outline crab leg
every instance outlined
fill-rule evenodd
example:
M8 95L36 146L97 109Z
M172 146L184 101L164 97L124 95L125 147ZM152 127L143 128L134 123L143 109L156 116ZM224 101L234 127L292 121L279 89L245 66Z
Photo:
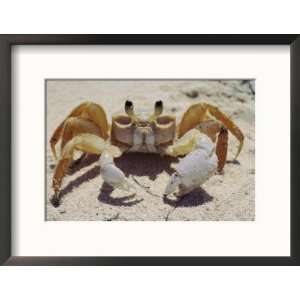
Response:
M172 145L167 147L166 151L165 151L167 155L175 157L179 156L183 156L191 152L197 148L199 148L201 140L204 136L199 130L194 128L190 130L181 137Z
M111 161L113 157L117 157L121 155L120 149L106 142L101 138L95 135L89 134L80 134L71 139L64 147L59 161L54 172L53 181L53 187L56 197L58 196L64 175L73 158L74 151L77 150L85 152L99 155L103 152L106 156L111 155ZM116 182L122 186L121 182L126 181L125 176L120 176L116 178L112 172L116 170L114 168L111 172L108 168L108 175L115 179ZM103 160L103 164L99 163L101 167L106 165L107 160Z
M236 159L240 153L242 149L244 140L244 136L240 129L236 126L234 122L226 115L215 106L208 104L206 104L209 112L212 115L223 123L228 130L238 139L240 143L235 158Z
M218 158L218 170L220 173L223 169L226 162L228 146L228 132L227 128L223 126L221 122L213 120L209 120L207 121L201 122L198 127L200 131L210 137L213 142L217 139L216 149L216 153Z
M77 119L78 122L85 120L88 121L88 120L97 126L100 133L98 133L105 141L108 137L108 130L109 128L107 120L106 115L103 109L100 105L90 102L84 102L71 111L71 112L64 120L56 129L51 137L50 142L52 153L56 160L57 156L55 146L60 139L63 135L70 136L70 128L77 128L77 132L80 127L75 124ZM87 130L86 132L91 133L95 133ZM66 134L64 133L65 129L67 132ZM85 128L86 124L82 127ZM82 129L81 132L85 132ZM89 127L92 125L87 126Z
M75 117L70 117L65 121L64 128L61 139L62 139L61 144L61 151L62 153L63 149L68 142L75 136L81 134L87 133L98 136L101 136L101 131L99 127L94 123L93 122L88 120Z
M218 158L218 172L221 172L223 169L225 165L227 156L228 144L228 131L226 128L222 127L219 133L216 148L216 154Z
M244 135L241 131L229 117L217 108L217 107L207 103L199 103L191 106L188 109L184 114L180 124L178 128L178 136L180 137L182 136L191 129L195 128L203 122L210 120L211 119L207 116L207 112L221 122L224 126L226 128L238 139L240 143L238 149L235 159L237 158L243 146L244 139Z

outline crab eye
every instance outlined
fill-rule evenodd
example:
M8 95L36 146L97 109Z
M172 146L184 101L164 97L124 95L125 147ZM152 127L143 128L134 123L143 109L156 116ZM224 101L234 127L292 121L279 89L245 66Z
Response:
M157 116L161 114L163 110L163 103L160 99L159 101L156 101L155 104L155 115Z
M132 101L128 100L126 100L125 105L125 111L128 115L132 115L133 113L134 107Z

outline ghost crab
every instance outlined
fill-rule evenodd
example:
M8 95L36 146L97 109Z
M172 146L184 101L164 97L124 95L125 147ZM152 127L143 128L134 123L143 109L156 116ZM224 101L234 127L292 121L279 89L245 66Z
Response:
M74 108L71 112L55 130L50 140L50 144L53 155L57 160L56 145L61 139L60 156L54 172L52 185L55 193L55 199L58 199L63 178L72 160L75 150L100 155L100 172L104 181L113 187L129 191L132 186L123 173L114 163L114 158L120 156L125 152L135 152L156 153L175 157L184 156L180 161L165 190L165 194L173 193L178 187L181 195L189 192L200 185L218 170L220 173L223 169L226 161L228 141L228 129L239 141L239 145L236 158L242 149L244 137L241 131L228 116L221 111L217 107L207 103L198 103L190 106L183 115L181 121L177 126L175 116L169 115L163 115L163 101L155 101L154 111L150 113L146 111L136 112L132 102L128 100L125 103L125 114L113 116L111 126L107 120L106 114L102 106L91 102L85 102Z

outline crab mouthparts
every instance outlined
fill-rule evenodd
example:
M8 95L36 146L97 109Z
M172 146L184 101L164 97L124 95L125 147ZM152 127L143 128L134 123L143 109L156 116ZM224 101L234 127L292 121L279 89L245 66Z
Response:
M146 127L150 127L150 122L146 121L141 121L139 120L136 125L137 125L137 127L145 128Z

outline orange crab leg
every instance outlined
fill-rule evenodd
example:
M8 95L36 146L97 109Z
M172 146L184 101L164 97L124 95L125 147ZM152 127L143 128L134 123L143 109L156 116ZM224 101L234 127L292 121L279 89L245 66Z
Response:
M64 147L68 142L70 140L75 136L79 134L89 133L90 134L96 135L101 137L101 131L100 129L94 122L76 117L69 117L65 122L64 129L62 134L61 151L62 151Z
M206 104L207 107L210 114L223 123L228 130L238 139L240 143L238 149L235 159L237 158L240 153L242 149L244 140L244 136L242 132L241 131L229 117L221 111L215 106L208 104Z
M197 127L200 131L210 137L213 142L215 142L218 134L221 130L223 126L224 127L221 122L215 120L209 119L209 120L201 122Z
M93 154L97 154L100 155L104 150L108 150L113 157L117 157L121 155L121 152L118 147L113 146L106 143L103 139L98 136L91 134L81 134L76 136L69 141L65 146L61 154L61 157L55 169L53 179L52 186L54 190L56 198L57 197L62 183L63 178L68 167L73 158L74 151L77 150Z
M222 127L218 136L218 138L216 148L216 154L218 158L218 172L221 172L223 169L226 162L227 153L228 145L228 131L226 128Z
M215 118L221 122L240 142L238 150L235 159L238 156L243 146L244 139L244 135L241 131L229 117L217 108L217 107L207 103L199 103L191 106L188 109L184 114L178 128L178 137L180 137L184 134L191 129L196 127L202 123L209 122L210 119L208 113Z
M206 115L207 109L205 105L201 103L191 105L186 111L183 116L178 128L178 138L182 137L185 133L194 128L202 122L206 120L207 120Z
M64 133L66 122L72 117L71 122L73 122L75 117L84 120L88 120L94 123L99 129L101 137L106 140L109 136L109 127L104 109L100 105L90 102L84 102L71 111L71 112L56 129L50 139L50 144L53 155L57 160L57 156L55 146L60 139ZM70 134L69 132L65 135Z

